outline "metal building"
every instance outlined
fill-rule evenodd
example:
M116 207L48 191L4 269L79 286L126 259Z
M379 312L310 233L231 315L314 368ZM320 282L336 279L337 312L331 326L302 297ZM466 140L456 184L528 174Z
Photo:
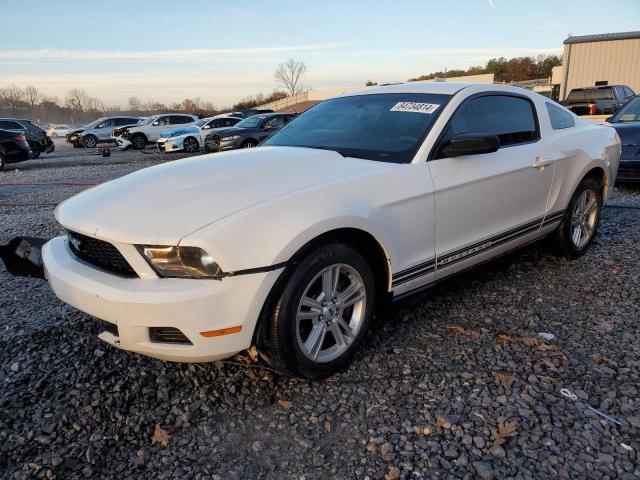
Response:
M640 31L577 36L570 36L564 41L563 64L562 69L554 71L552 82L558 91L560 100L564 100L570 91L574 88L602 85L622 84L631 87L636 93L640 93Z

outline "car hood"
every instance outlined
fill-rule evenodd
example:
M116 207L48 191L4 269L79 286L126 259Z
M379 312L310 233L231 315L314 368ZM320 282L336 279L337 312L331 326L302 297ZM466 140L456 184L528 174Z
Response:
M213 128L212 133L220 137L230 136L236 134L240 134L249 130L248 128L228 127L222 127L220 128L214 129Z
M56 209L56 217L60 224L71 230L117 242L165 245L177 244L182 238L207 225L250 207L287 194L317 185L392 167L385 163L344 157L333 151L287 147L263 147L201 156L172 162L144 169L90 189L60 204Z
M200 133L200 127L193 125L193 126L178 128L169 129L161 132L160 138L169 138L190 133Z

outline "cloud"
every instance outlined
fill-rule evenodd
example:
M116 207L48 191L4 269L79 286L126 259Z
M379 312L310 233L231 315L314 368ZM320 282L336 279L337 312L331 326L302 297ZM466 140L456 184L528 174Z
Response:
M93 50L69 50L47 49L0 51L0 59L44 59L67 60L122 60L145 61L173 61L193 59L198 60L209 57L223 56L244 54L251 55L275 53L313 51L343 48L349 46L348 41L338 43L327 43L300 45L261 47L254 47L199 49L145 51Z

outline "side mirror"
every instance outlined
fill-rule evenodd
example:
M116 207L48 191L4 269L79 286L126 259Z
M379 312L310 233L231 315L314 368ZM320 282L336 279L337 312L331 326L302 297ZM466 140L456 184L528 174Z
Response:
M209 129L212 127L208 124L205 125L201 128L205 129Z
M155 121L151 124L154 126L158 126L160 125L159 121Z
M445 147L441 150L444 156L449 157L453 157L491 153L497 151L500 147L500 141L496 135L488 135L472 133L462 133L453 137Z

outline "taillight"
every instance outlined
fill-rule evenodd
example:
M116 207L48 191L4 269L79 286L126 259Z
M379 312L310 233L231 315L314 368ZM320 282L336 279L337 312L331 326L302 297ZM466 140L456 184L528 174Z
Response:
M23 135L19 135L14 137L14 139L17 141L25 141L26 139L27 138Z
M596 113L596 105L595 103L591 103L588 105L589 111L589 115L595 115Z

